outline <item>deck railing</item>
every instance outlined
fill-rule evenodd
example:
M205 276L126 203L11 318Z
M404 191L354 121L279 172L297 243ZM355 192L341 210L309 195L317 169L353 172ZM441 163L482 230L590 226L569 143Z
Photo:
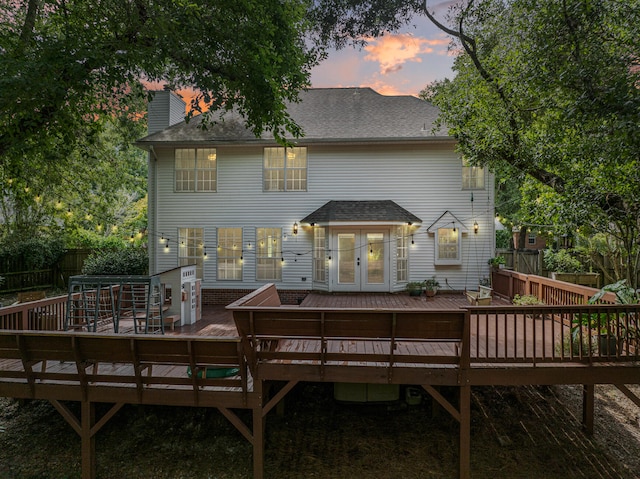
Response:
M587 304L589 298L599 291L598 289L569 283L535 275L529 275L504 269L492 272L492 286L494 291L503 296L513 299L515 295L534 295L546 305L572 305ZM601 303L615 304L616 300L614 293L608 293L603 296Z
M7 330L55 331L63 329L67 306L67 296L63 295L26 303L22 303L0 308L0 329Z
M481 306L469 308L471 313L470 334L472 363L523 363L530 364L560 362L627 362L640 360L640 305L570 305L566 306Z

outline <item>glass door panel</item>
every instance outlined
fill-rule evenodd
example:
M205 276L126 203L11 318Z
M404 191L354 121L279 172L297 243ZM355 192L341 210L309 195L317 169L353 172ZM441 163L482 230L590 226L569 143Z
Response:
M366 238L368 250L367 259L366 275L365 284L385 284L385 254L384 233L367 233Z
M356 272L356 233L340 233L338 236L338 270L337 274L338 284L343 285L348 284L355 285L357 277Z

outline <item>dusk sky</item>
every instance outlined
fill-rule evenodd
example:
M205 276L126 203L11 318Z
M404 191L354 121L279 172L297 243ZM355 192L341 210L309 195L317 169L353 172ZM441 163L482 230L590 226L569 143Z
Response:
M402 94L417 95L425 86L434 81L454 77L451 68L454 56L448 51L449 37L439 30L425 17L415 17L416 27L405 27L401 32L370 39L367 46L359 50L350 46L338 51L331 52L327 60L312 70L312 86L317 88L322 87L370 87L383 95L393 95Z

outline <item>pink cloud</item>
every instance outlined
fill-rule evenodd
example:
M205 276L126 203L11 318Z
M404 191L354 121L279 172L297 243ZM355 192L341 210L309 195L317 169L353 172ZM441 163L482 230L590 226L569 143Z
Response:
M437 47L439 54L446 54L449 40L445 38L433 39L420 38L409 34L399 34L397 35L389 35L373 39L368 39L368 44L363 48L369 53L363 58L367 61L372 61L380 63L380 71L383 75L400 71L406 62L411 61L421 63L422 59L421 55L429 54L434 52Z
M405 88L399 88L395 85L380 80L369 81L366 85L364 84L360 87L370 87L378 93L382 95L392 96L403 95L407 95L412 93L407 92Z

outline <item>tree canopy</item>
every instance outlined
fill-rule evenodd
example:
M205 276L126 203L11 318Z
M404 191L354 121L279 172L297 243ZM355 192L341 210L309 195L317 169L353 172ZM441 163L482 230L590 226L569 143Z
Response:
M255 132L272 131L276 139L301 133L285 111L285 103L297 99L298 90L308 86L310 70L322 53L306 44L306 0L63 0L1 0L0 5L0 204L3 226L0 233L29 235L45 225L50 229L66 224L106 226L118 212L112 205L128 205L140 197L139 181L146 173L143 156L130 150L130 143L144 134L145 84L159 82L176 89L187 88L195 89L190 114L208 110L235 108L243 114Z
M455 63L456 78L432 84L426 93L442 110L442 119L459 140L459 150L473 163L491 167L507 178L522 182L521 218L533 223L564 226L565 232L578 228L589 237L596 232L609 233L622 251L623 276L636 285L639 254L640 200L640 134L640 62L637 46L640 29L640 2L566 0L561 2L550 0L492 0L475 3L469 2L454 11L455 29L439 25L457 39L462 50Z
M305 0L227 0L212 2L205 0L69 0L12 0L0 7L0 156L23 153L45 145L75 144L78 139L84 142L93 130L87 125L104 114L115 115L130 112L132 98L140 94L140 81L163 82L175 88L190 87L198 92L191 105L194 110L237 107L256 131L271 130L278 136L298 130L285 112L285 100L296 100L298 91L309 84L309 70L317 58L317 52L305 45Z

